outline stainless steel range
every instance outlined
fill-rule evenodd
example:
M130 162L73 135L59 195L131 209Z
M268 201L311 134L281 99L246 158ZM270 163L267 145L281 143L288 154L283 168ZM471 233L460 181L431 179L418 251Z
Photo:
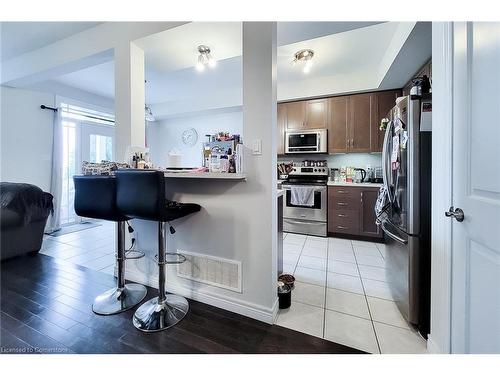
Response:
M327 237L327 193L328 167L325 162L307 162L295 163L293 169L289 174L288 179L281 185L286 192L283 202L283 230L287 232L321 236ZM313 194L313 198L306 204L293 204L294 200L292 197L295 192L293 190L295 187L305 189L306 193Z

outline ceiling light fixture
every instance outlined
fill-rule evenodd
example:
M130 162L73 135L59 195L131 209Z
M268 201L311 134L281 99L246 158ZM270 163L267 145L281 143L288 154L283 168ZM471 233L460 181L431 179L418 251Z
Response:
M214 68L216 65L216 60L212 57L210 48L205 45L202 45L198 46L198 53L199 51L198 61L196 65L196 69L201 72L202 71L204 71L207 66L210 68Z
M310 49L304 49L299 51L294 54L294 58L292 61L292 65L296 65L298 62L303 63L303 72L306 74L310 72L312 64L312 59L314 56L314 51Z

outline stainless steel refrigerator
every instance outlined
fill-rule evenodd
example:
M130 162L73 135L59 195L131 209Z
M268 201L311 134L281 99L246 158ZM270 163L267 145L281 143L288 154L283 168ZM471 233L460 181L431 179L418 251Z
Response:
M386 239L386 249L387 279L394 300L405 319L418 328L425 338L429 331L430 309L430 244L431 222L431 162L432 154L431 118L432 104L430 96L422 98L402 97L389 113L390 122L386 127L382 157L384 184L387 191L389 204L380 224Z

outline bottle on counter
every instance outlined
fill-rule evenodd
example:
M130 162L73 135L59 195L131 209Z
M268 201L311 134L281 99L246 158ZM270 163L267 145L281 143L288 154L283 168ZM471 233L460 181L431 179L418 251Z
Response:
M146 162L143 157L143 155L141 152L139 159L137 163L137 168L140 169L145 169L146 163Z

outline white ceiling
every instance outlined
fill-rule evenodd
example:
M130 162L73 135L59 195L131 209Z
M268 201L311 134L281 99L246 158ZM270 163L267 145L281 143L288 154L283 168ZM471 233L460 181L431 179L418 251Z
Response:
M347 31L278 47L278 82L285 82L343 74L376 72L388 46L397 28L398 23L383 23L376 25ZM310 49L314 50L313 65L309 74L304 74L300 66L291 64L294 53L303 49Z
M277 29L277 42L278 46L286 45L320 37L339 33L378 24L383 22L278 22Z
M199 54L196 48L200 45L206 45L210 47L212 56L218 60L222 60L231 58L242 55L242 31L240 22L192 22L142 39L134 42L144 50L146 60L148 67L159 73L166 73L192 67L197 60Z
M12 58L33 50L37 49L93 27L97 26L101 22L1 22L1 61L5 61Z
M409 79L409 75L419 68L414 61L419 49L423 49L421 58L430 58L430 42L406 43L406 52L403 45L415 23L378 22L278 22L278 100L284 100L348 92L377 89L383 80L385 90L391 85ZM161 113L172 114L176 107L187 110L196 103L205 111L210 106L217 107L220 96L220 105L241 105L242 75L241 22L220 23L194 22L135 41L145 51L146 63L146 102L158 109L163 102L166 109ZM114 98L114 63L111 61L68 74L56 79L57 83L78 88L108 98ZM218 63L215 69L208 69L202 73L196 71L197 47L200 43L208 45ZM300 66L293 67L290 63L295 52L303 48L310 48L316 51L311 72L307 75L303 73ZM395 61L404 63L405 69L395 69Z

